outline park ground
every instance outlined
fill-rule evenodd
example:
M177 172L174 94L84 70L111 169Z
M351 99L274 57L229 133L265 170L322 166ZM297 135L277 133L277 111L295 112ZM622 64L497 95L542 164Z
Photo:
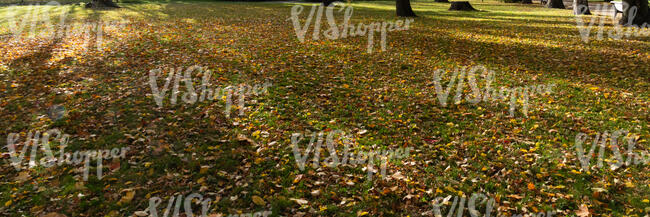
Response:
M546 9L539 5L507 4L488 0L470 2L482 12L447 12L448 4L425 1L411 1L417 15L409 30L389 32L386 51L366 52L367 37L362 36L333 40L298 40L289 18L292 3L192 2L121 2L122 9L90 10L74 4L48 8L53 16L67 10L69 23L117 21L125 25L104 31L100 48L79 34L59 38L13 37L4 19L0 25L0 132L4 155L0 171L0 214L10 216L36 216L46 213L61 213L70 216L128 216L147 208L150 196L166 199L175 194L198 192L214 199L210 213L227 215L272 209L274 215L305 214L309 216L419 216L432 210L435 197L460 196L481 193L495 199L502 215L554 210L558 216L585 216L585 208L594 216L644 216L650 212L650 164L634 165L611 171L607 166L584 171L580 165L574 145L575 135L625 129L638 135L637 152L647 151L650 132L650 44L646 37L605 38L583 41L571 10ZM65 165L48 168L36 167L18 172L10 165L4 135L57 128L73 137L67 151L131 147L125 160L110 162L104 178L82 181L78 167ZM273 83L267 93L251 98L244 107L226 118L223 101L157 106L148 82L150 69L186 68L196 64L210 69L216 85ZM344 166L298 169L290 144L291 133L341 130L353 136L359 150L413 148L409 157L389 162L387 177L367 178L361 167ZM438 103L433 82L433 71L482 65L496 72L495 86L515 87L533 84L555 84L552 93L532 98L527 118L518 108L514 117L509 117L507 103L452 103L444 107ZM353 2L354 12L351 23L369 23L396 19L394 2ZM62 105L68 113L56 121L45 114L52 105ZM26 14L29 6L0 7L0 17L7 17L11 9ZM605 31L615 28L608 22Z

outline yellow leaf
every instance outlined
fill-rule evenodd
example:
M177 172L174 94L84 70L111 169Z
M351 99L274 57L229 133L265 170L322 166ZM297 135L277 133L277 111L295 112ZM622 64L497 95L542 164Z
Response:
M135 190L128 190L125 195L122 197L118 203L121 204L123 204L130 203L133 199L135 195Z
M259 164L263 162L265 160L262 158L256 158L255 161L256 164Z
M296 177L293 181L294 184L299 182L301 179L303 175L301 174L299 175L296 176Z
M12 200L8 200L5 204L5 207L7 207L11 205L12 204Z
M252 199L255 204L262 206L264 206L266 203L261 197L257 196L252 196Z

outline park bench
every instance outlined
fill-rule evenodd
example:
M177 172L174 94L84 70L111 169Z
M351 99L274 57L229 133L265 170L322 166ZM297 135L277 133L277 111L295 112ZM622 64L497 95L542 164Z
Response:
M623 13L623 2L621 1L611 1L610 4L612 4L614 7L614 19L618 13Z

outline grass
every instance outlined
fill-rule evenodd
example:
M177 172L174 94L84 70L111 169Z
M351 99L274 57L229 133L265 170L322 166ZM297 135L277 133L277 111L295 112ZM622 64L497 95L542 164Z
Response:
M570 10L547 9L537 5L506 4L492 1L470 1L480 12L447 12L448 4L414 1L413 7L418 16L410 30L388 33L388 50L366 53L367 37L299 42L289 19L291 3L192 2L125 4L117 10L91 10L72 5L46 8L54 18L66 11L68 24L119 21L127 25L105 30L102 49L97 49L92 39L90 49L80 48L87 36L71 35L59 39L12 37L7 21L0 21L0 49L4 55L0 57L0 135L58 128L74 137L69 150L83 150L131 147L127 160L109 162L114 168L103 179L84 182L74 166L34 167L26 180L17 180L18 172L5 161L0 168L0 214L11 216L35 216L53 211L73 216L128 216L149 207L148 197L161 197L165 204L172 195L199 192L214 199L210 213L234 214L273 209L273 215L304 213L315 216L352 216L367 213L372 216L418 216L432 209L433 198L481 193L496 199L502 214L516 214L528 211L557 210L560 216L574 216L581 205L586 205L593 214L603 216L646 215L650 190L647 164L612 170L581 171L574 146L574 135L626 129L640 136L638 151L648 149L650 46L646 37L582 41ZM358 149L414 147L411 157L389 164L389 177L399 171L407 179L369 180L360 166L298 170L290 144L291 133L338 129L353 135ZM167 99L162 109L155 104L148 82L149 69L190 66L196 64L209 68L218 87L241 83L257 84L273 81L268 94L251 98L243 116L224 117L224 101L170 105ZM527 119L518 108L515 118L509 117L507 104L482 102L475 105L465 102L441 107L432 84L435 69L451 71L458 66L484 65L497 73L495 85L508 87L556 83L553 94L533 98ZM395 19L394 2L355 2L351 23L368 23ZM68 110L63 120L53 121L45 115L48 107L57 103ZM0 8L0 15L5 18L14 10L23 15L31 12L28 6ZM261 196L267 205L253 204L251 196ZM135 196L125 203L125 192L135 191ZM307 199L308 205L301 205L290 199ZM236 139L242 135L255 141ZM614 29L607 23L605 31ZM321 195L310 194L320 189ZM37 32L45 31L42 24Z

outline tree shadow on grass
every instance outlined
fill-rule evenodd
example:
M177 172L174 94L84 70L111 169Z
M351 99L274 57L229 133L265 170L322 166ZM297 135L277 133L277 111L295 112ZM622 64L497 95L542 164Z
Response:
M464 59L468 56L459 54L472 54L472 61L479 63L483 62L487 64L496 65L518 71L527 71L533 74L541 73L547 75L568 80L579 81L605 87L628 90L643 91L634 86L638 82L631 82L630 79L641 81L649 78L647 72L650 71L647 67L650 62L647 58L641 58L632 52L633 45L627 44L623 41L612 43L610 48L600 47L591 47L581 44L580 38L576 37L576 44L557 47L516 43L486 42L460 38L456 38L450 35L432 37L441 37L448 41L454 41L454 43L462 46L443 46L451 55L451 59ZM427 41L425 36L415 35L410 43L417 41ZM440 49L440 45L430 44L429 48ZM613 69L620 70L620 73L611 73ZM607 61L615 58L620 61Z

